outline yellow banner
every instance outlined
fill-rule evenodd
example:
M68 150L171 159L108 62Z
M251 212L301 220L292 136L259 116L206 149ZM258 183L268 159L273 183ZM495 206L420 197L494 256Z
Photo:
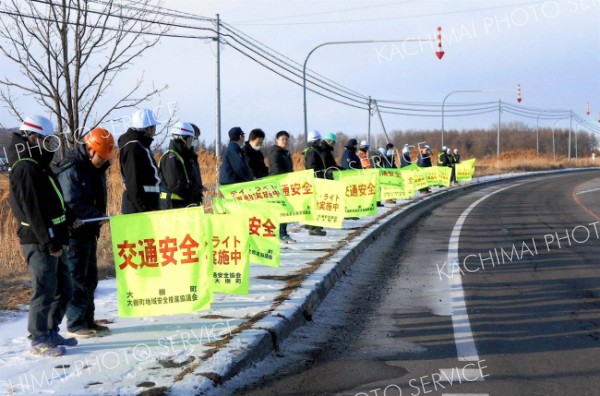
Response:
M250 263L269 266L274 268L278 268L280 263L280 244L279 235L280 217L279 219L280 206L266 203L257 203L247 204L243 202L213 198L213 207L218 213L237 214L241 214L248 217L249 253L249 257Z
M371 170L345 170L334 174L335 179L346 183L345 197L346 197L345 217L362 217L375 215L377 212L378 187L377 182L378 174L378 170L375 169Z
M469 181L472 179L475 169L475 163L476 159L474 158L468 160L462 161L458 164L456 164L456 177L457 181Z
M122 317L132 317L166 315L192 312L209 309L212 296L209 277L212 271L212 263L206 260L207 253L210 249L210 230L202 207L194 207L174 210L150 212L110 217L110 224L117 282L118 314Z
M282 216L291 212L292 208L286 197L282 191L280 184L277 180L269 180L268 178L249 182L226 185L219 186L219 190L225 199L231 199L247 203L260 202L264 202L281 205L281 215Z
M419 168L416 164L412 164L406 167L401 168L405 182L405 186L409 186L414 191L420 190L429 187L425 173L421 170L429 168Z
M249 220L248 216L239 214L234 215L222 214L206 216L210 223L212 237L210 243L212 250L212 260L213 270L210 276L212 286L212 290L216 293L235 294L247 294L249 289L249 243L248 228Z
M281 214L281 221L285 223L294 222L303 222L311 218L311 204L315 190L314 183L315 178L313 170L304 170L268 177L261 180L269 182L277 182L291 207L290 212Z
M324 227L341 229L343 220L345 215L346 191L346 184L341 181L336 181L318 178L314 178L316 194L311 204L311 211L313 215L313 219L304 222L305 224Z

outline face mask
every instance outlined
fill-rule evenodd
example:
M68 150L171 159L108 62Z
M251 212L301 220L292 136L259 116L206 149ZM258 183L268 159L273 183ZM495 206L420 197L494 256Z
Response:
M260 145L256 145L256 146L251 144L251 146L254 150L258 151L263 147Z
M394 155L394 151L391 149L389 149L388 151L387 149L386 156L391 157Z

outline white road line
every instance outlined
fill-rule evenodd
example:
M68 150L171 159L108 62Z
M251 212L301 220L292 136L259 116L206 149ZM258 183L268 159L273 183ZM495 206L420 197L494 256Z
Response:
M586 190L577 192L576 195L582 194L590 192L592 192L600 190L600 188L595 188L597 189Z
M454 227L449 240L447 264L452 266L452 274L449 278L449 284L451 297L452 315L452 320L455 342L459 361L480 361L474 340L472 331L466 306L461 274L457 266L459 265L458 256L459 239L462 227L467 217L474 208L480 203L491 196L510 188L516 187L525 183L518 183L495 191L484 196L471 204L459 217Z

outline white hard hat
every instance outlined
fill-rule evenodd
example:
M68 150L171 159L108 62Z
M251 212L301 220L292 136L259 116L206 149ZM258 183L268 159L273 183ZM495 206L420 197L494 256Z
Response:
M172 136L189 136L194 137L195 135L194 129L192 125L190 123L184 122L178 122L173 125L173 126L170 131Z
M458 149L456 147L454 150L455 155L456 154L458 153Z
M426 144L424 147L425 149L430 150L431 149L430 145Z
M442 151L445 152L447 151L448 147L444 145L442 148Z
M446 153L451 154L452 153L452 149L451 148L447 148Z
M359 147L362 148L369 148L370 146L370 145L366 140L362 140L360 143Z
M308 132L308 141L310 142L315 141L321 139L321 135L319 131L317 130L312 130Z
M45 136L49 136L53 134L54 130L53 126L50 120L43 116L37 115L33 115L33 116L25 118L20 126L19 130L22 131L33 132Z
M386 151L383 147L379 147L381 148L378 148L377 152L384 156L386 155Z
M143 109L135 111L132 117L131 127L137 129L144 129L159 124L152 110L148 109Z

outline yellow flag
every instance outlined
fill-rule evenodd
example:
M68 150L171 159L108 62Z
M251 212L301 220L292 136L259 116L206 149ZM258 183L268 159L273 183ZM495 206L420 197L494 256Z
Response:
M240 214L248 218L249 251L249 257L250 263L269 266L274 268L278 268L280 263L280 241L279 237L280 217L279 218L280 206L266 203L255 203L249 204L237 201L213 198L213 207L220 213L226 213L235 215Z
M315 187L315 179L313 170L303 170L279 175L271 176L262 180L266 182L275 181L279 184L282 192L285 196L291 207L289 213L281 213L281 221L286 223L293 222L303 222L311 218L311 203L313 199Z
M249 246L248 227L249 219L247 215L239 214L234 215L222 214L206 216L210 223L212 237L210 243L212 250L212 260L213 270L210 275L211 279L212 289L215 293L236 294L247 294L249 289Z
M377 184L378 172L375 168L374 170L345 170L334 174L335 179L346 183L346 189L345 194L346 200L345 217L358 217L371 216L377 214L377 209L376 205L378 197L378 188Z
M210 232L202 207L180 209L115 216L110 219L111 235L114 254L117 283L118 312L120 317L131 317L165 315L194 312L209 309L212 296L209 277L212 270L211 264L204 259L209 248Z
M456 164L456 177L457 181L469 181L472 179L475 169L475 163L476 159L474 158L468 160L462 161L458 164Z
M316 193L312 202L311 211L313 215L313 219L304 222L305 224L324 227L341 229L343 220L345 216L345 205L346 199L345 195L346 185L343 181L336 181L318 178L314 178Z

